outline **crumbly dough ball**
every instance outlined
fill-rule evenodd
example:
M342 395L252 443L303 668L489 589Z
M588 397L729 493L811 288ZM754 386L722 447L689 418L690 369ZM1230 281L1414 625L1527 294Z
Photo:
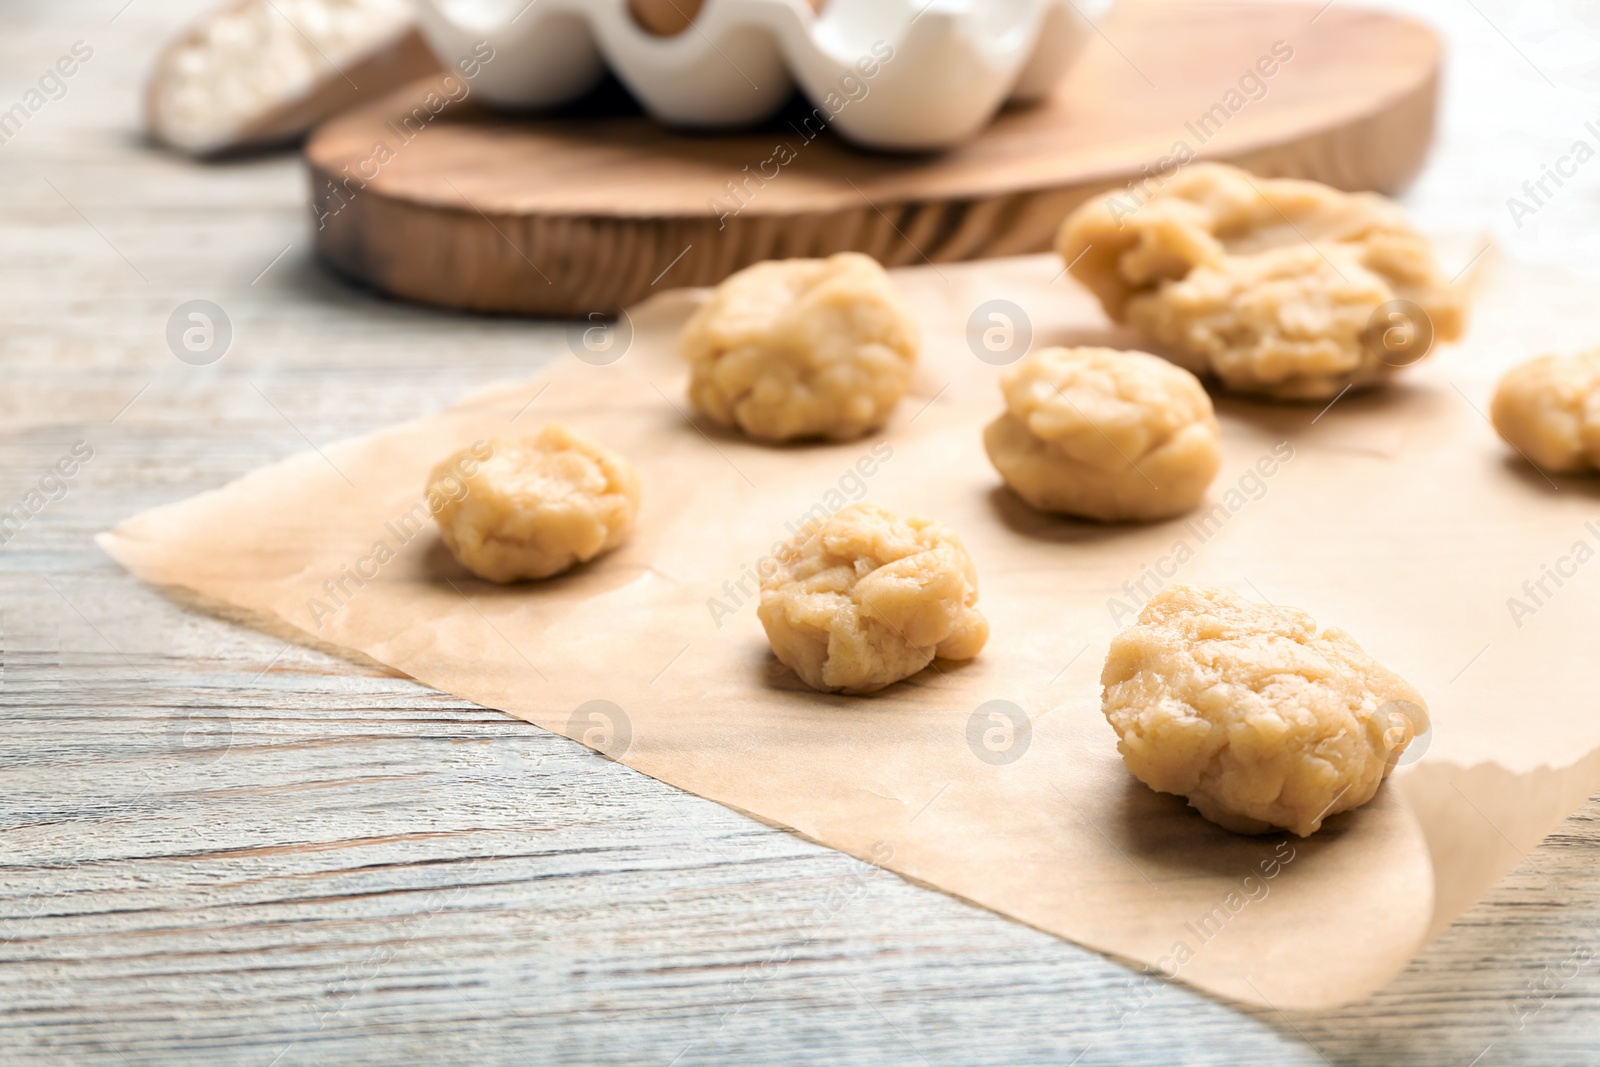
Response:
M769 442L804 438L853 439L882 426L909 386L920 341L918 328L904 309L888 275L874 259L857 253L843 253L827 258L761 262L726 279L686 324L680 338L681 350L692 366L689 402L715 422Z
M988 623L977 609L977 578L971 559L958 537L940 524L924 518L901 518L873 504L855 504L805 529L762 569L759 616L777 658L816 690L869 693L920 672L937 656L953 660L971 659L980 652L988 637Z
M1182 366L1218 377L1230 389L1282 399L1328 399L1346 387L1379 384L1421 356L1420 351L1391 353L1367 341L1368 326L1375 309L1393 299L1409 300L1427 314L1434 342L1456 340L1463 330L1463 308L1437 265L1429 240L1411 227L1396 204L1374 193L1347 194L1310 181L1255 178L1223 164L1194 164L1155 185L1142 206L1130 191L1119 190L1083 204L1063 224L1056 244L1075 277L1095 293L1112 319L1129 324Z
M428 496L442 503L435 515L445 544L461 564L481 578L500 583L557 575L622 543L633 526L641 498L640 478L626 459L553 423L529 438L500 438L487 443L492 454L480 463L471 462L472 449L455 454L435 467L429 478Z
M1491 405L1491 418L1498 433L1538 467L1553 472L1571 472L1600 468L1600 349L1572 356L1545 355L1512 368L1500 381Z
M1258 833L1281 827L1304 837L1316 831L1326 817L1368 802L1413 737L1427 727L1426 708L1414 687L1367 655L1343 630L1318 628L1309 616L1299 610L1256 605L1224 590L1176 586L1163 589L1145 606L1137 623L1114 637L1102 676L1104 713L1119 736L1119 752L1134 775L1155 790L1184 796L1206 818L1236 832Z
M1209 396L1192 373L1148 353L1097 348L1048 348L1009 368L1000 378L1007 411L986 428L983 441L991 460L1008 485L1034 508L1112 522L1152 520L1186 512L1201 499L1221 464L1219 429Z

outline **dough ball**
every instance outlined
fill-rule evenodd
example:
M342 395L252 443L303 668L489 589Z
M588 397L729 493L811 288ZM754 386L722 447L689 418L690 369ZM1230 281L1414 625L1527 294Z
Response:
M875 505L857 503L806 529L762 567L759 616L777 658L816 690L869 693L920 672L937 656L958 661L976 656L987 641L988 624L976 608L978 583L972 561L958 537L939 523L920 518L902 519Z
M429 478L427 494L443 503L435 515L445 544L461 564L481 578L500 583L554 576L623 543L633 526L642 494L637 473L624 458L553 423L531 437L498 439L488 442L490 456L478 463L470 449L451 456L435 467Z
M799 259L759 263L727 278L684 326L679 343L693 370L688 392L691 405L717 423L768 442L807 438L852 439L883 426L910 384L920 335L882 266L864 254L842 253L824 260Z
M1119 736L1119 750L1133 775L1157 791L1185 796L1202 816L1236 833L1258 833L1280 828L1308 837L1329 816L1369 802L1410 741L1428 725L1425 704L1415 688L1368 656L1343 630L1318 628L1309 615L1295 609L1259 606L1225 590L1174 586L1161 590L1143 609L1137 623L1114 637L1102 675L1104 713Z
M1553 472L1573 472L1600 467L1600 350L1572 356L1542 356L1515 367L1500 380L1491 405L1491 419L1500 436L1538 467Z
M1222 462L1218 426L1210 398L1193 374L1148 353L1097 348L1048 348L1031 355L1001 375L1006 412L985 428L984 441L989 457L1008 485L1034 508L1111 522L1151 520L1181 514L1200 501Z
M1373 193L1346 194L1315 182L1251 177L1239 169L1219 164L1196 164L1148 182L1148 200L1121 189L1080 206L1063 224L1056 245L1076 278L1094 292L1112 319L1128 324L1175 361L1199 374L1212 374L1230 389L1282 399L1330 399L1347 386L1378 385L1424 354L1424 349L1390 351L1367 340L1374 311L1391 300L1409 300L1426 314L1414 336L1449 342L1463 333L1463 308L1438 267L1429 240L1411 227L1396 204ZM1402 329L1393 334L1397 344L1408 338L1401 321L1384 316L1383 323Z

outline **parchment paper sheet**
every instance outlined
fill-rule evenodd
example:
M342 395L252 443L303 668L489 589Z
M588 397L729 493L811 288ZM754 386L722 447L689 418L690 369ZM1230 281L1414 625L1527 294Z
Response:
M1037 344L1116 339L1093 303L1048 256L899 272L927 336L917 387L884 434L853 444L772 449L688 422L672 337L695 297L671 293L634 311L632 348L607 367L567 359L539 378L479 393L445 412L258 470L223 489L144 513L101 538L105 550L144 580L190 588L287 622L450 692L586 742L647 774L1052 933L1238 1000L1290 1008L1337 1005L1377 989L1600 784L1598 560L1567 564L1534 611L1514 618L1507 601L1583 542L1600 551L1596 482L1546 478L1506 454L1481 413L1501 367L1551 346L1579 346L1598 334L1590 296L1575 281L1503 265L1480 297L1469 343L1441 354L1383 395L1348 395L1326 410L1219 400L1226 455L1209 522L1115 528L1040 517L1003 492L980 447L980 428L998 411L997 368L975 359L964 338L971 310L997 296L1027 308ZM1401 770L1368 808L1334 819L1314 838L1232 836L1130 778L1098 708L1098 675L1111 636L1139 605L1123 583L1220 583L1339 625L1424 691L1435 720L1425 759ZM750 569L814 504L833 509L854 496L947 521L965 538L977 565L993 638L976 662L939 666L869 699L808 692L771 657L755 615ZM556 581L503 589L470 579L440 546L431 525L406 524L430 466L453 448L560 419L632 457L646 486L638 536L624 549ZM990 700L1012 701L1029 715L1025 750L1010 763L980 759ZM1194 553L1173 574L1177 543Z

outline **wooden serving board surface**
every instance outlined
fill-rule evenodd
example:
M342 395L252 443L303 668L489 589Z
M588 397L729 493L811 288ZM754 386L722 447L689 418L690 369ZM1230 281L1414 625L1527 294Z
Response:
M1007 110L969 145L934 155L861 152L828 132L808 140L802 104L763 128L729 135L684 133L656 124L613 91L558 115L532 117L490 112L468 95L402 125L438 86L426 80L325 124L307 143L318 251L338 270L404 299L480 311L567 316L614 312L659 288L711 284L761 259L861 250L891 266L1043 251L1064 214L1091 193L1161 169L1184 156L1233 161L1266 175L1309 177L1346 189L1397 190L1419 171L1431 142L1441 50L1433 31L1405 18L1338 5L1131 2L1109 13L1080 60L1050 101Z

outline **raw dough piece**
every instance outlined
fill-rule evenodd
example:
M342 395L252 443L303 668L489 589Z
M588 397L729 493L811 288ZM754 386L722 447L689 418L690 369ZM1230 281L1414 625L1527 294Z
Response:
M1279 827L1307 837L1329 816L1367 803L1415 735L1427 727L1427 714L1421 695L1400 677L1370 658L1343 630L1318 628L1309 615L1294 609L1256 605L1226 590L1174 586L1161 590L1143 609L1137 623L1114 637L1102 676L1104 713L1119 736L1119 750L1132 773L1156 791L1183 795L1206 818L1238 833L1261 833Z
M240 0L206 12L192 23L159 55L146 90L146 121L154 138L195 156L290 140L306 132L319 120L439 69L415 27L412 5L404 0Z
M1283 399L1331 398L1347 386L1376 385L1427 354L1432 342L1456 340L1463 330L1463 308L1436 263L1429 240L1411 227L1396 204L1374 193L1347 194L1310 181L1252 178L1240 169L1220 164L1194 164L1159 182L1143 203L1126 189L1082 204L1062 225L1056 245L1076 278L1094 292L1112 319L1129 324L1171 358L1199 374L1213 374L1231 389ZM1410 301L1422 314L1403 308L1397 315L1373 313L1392 300Z
M1153 355L1135 351L1060 347L1041 350L1005 371L1000 381L1008 410L985 429L984 441L989 457L1008 485L1034 508L1112 522L1150 520L1177 515L1198 504L1221 464L1219 429L1209 396L1193 374Z
M976 572L958 536L940 524L924 518L901 518L873 504L855 504L811 525L762 566L759 616L777 658L817 690L868 694L919 672L937 656L958 661L975 657L987 641L988 623L975 607L978 598Z
M638 475L626 459L553 423L531 437L490 440L490 456L479 463L466 463L470 450L450 456L433 469L427 486L430 497L444 499L436 515L443 541L461 564L481 578L500 583L554 576L621 544L633 526L642 495Z
M1507 372L1498 385L1491 406L1491 419L1500 436L1538 467L1553 472L1571 472L1600 468L1600 349L1572 356L1545 355L1519 365Z
M684 326L679 345L693 368L688 397L694 407L716 422L762 440L783 441L801 438L853 439L882 426L909 386L920 341L918 328L904 309L889 276L875 260L857 253L841 253L824 260L802 259L762 262L726 278Z

